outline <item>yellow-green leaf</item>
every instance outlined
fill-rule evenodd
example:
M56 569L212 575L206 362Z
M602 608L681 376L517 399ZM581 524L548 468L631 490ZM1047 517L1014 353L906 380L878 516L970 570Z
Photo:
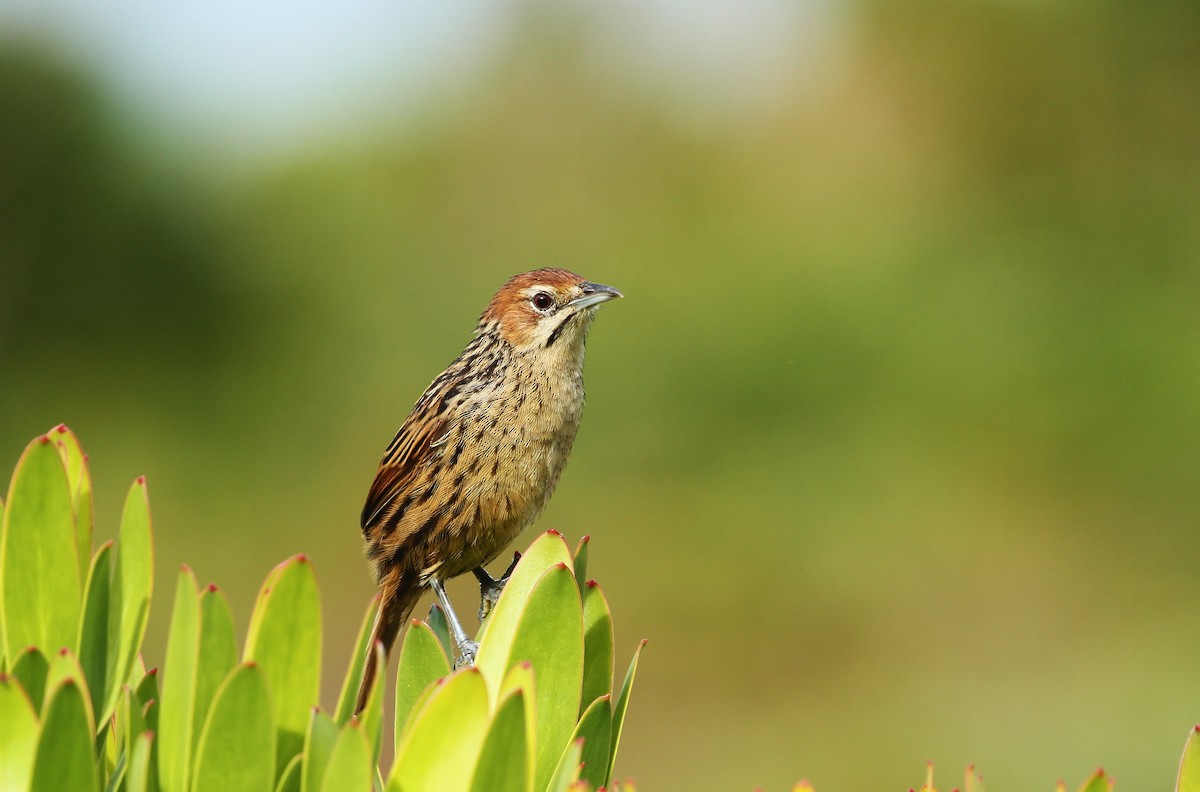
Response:
M35 647L29 647L24 651L20 653L13 664L10 672L11 676L19 682L29 697L37 712L42 712L46 688L45 684L49 667L49 663L43 654Z
M260 666L268 681L274 704L275 721L279 730L277 768L281 770L291 758L302 749L311 707L319 701L321 646L321 606L312 565L304 555L297 555L275 568L260 592L252 618L244 658Z
M518 690L502 700L492 720L480 751L470 787L471 792L525 792L531 788L532 779L527 740L525 692Z
M275 787L275 792L301 792L302 782L302 767L304 758L303 754L296 754L284 769Z
M608 773L608 780L612 777L621 734L641 652L647 643L644 638L638 645L626 674L613 714L612 743L610 754Z
M374 778L374 763L371 747L360 723L350 722L341 730L329 759L323 783L319 792L371 792Z
M1200 792L1200 725L1196 725L1189 733L1181 759L1177 779L1176 792Z
M209 584L201 593L199 599L199 616L200 620L192 719L193 752L197 746L202 728L217 690L238 662L235 632L231 611L225 597L215 585Z
M581 717L569 741L573 743L579 739L583 740L581 757L582 767L580 778L590 783L593 787L598 788L606 783L609 763L612 723L611 696L606 694L594 700Z
M149 504L145 478L140 476L130 488L124 505L111 582L108 633L105 704L100 714L101 720L106 719L115 706L120 686L130 681L148 622L153 576L153 556Z
M126 775L126 792L150 792L155 789L154 780L156 774L154 766L153 741L155 735L151 732L142 732L134 741Z
M0 790L27 790L32 776L35 747L38 740L38 726L37 713L27 693L15 679L0 673Z
M5 656L12 659L28 646L36 646L48 654L64 647L74 647L78 638L82 585L71 491L63 461L50 438L44 435L30 442L19 460L11 482L0 532L0 620Z
M590 536L584 535L580 540L575 551L573 558L573 573L580 588L581 595L584 594L585 581L587 580L587 571Z
M181 570L177 585L164 665L158 720L161 728L158 740L158 763L160 787L165 792L186 792L192 775L194 713L200 624L200 612L194 573L185 565Z
M423 692L440 678L450 675L451 667L440 642L428 625L412 619L403 640L400 653L395 690L395 734L398 742L416 702Z
M380 598L377 594L369 604L352 651L335 712L334 721L340 726L353 718L357 695L361 681L370 633L379 607Z
M90 475L87 464L87 459L75 434L63 423L47 434L52 437L67 474L72 500L76 531L76 545L80 566L81 579L86 575L91 553L94 508Z
M571 566L572 559L562 535L555 531L546 531L533 542L517 564L496 605L483 625L479 635L480 644L475 664L487 680L492 703L497 701L496 692L507 671L515 629L533 589L548 569L558 565Z
M330 756L332 753L338 737L338 727L334 720L318 709L314 708L305 740L303 770L301 786L301 792L319 792L323 783Z
M192 788L196 790L220 790L224 792L271 792L274 785L276 762L276 728L265 672L253 663L244 663L233 671L217 693L204 727L197 754Z
M34 763L31 792L93 792L99 789L99 779L92 749L94 729L90 713L90 704L87 694L75 680L69 678L51 692L41 725Z
M441 681L421 709L416 713L400 744L387 785L388 792L438 792L467 788L490 721L487 689L482 674L474 668L466 668Z
M98 548L92 561L88 572L78 646L80 662L87 680L94 711L102 711L106 684L106 668L108 651L111 562L112 541L107 541Z
M534 789L543 789L550 782L578 717L583 676L583 656L584 644L582 610L579 592L570 568L561 562L547 570L531 592L526 609L517 625L511 646L509 664L526 660L531 661L536 677L536 757L534 769Z
M610 609L599 584L594 581L589 581L581 588L583 599L584 646L584 675L582 689L581 707L585 707L598 698L612 693L614 661L614 635ZM596 785L602 785L603 780Z

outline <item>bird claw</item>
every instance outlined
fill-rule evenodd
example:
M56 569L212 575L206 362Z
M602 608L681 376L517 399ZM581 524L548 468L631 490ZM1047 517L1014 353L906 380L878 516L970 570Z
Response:
M458 655L454 662L454 670L458 670L462 668L474 665L476 656L478 649L478 643L474 641L464 640L457 643Z
M513 559L509 566L499 579L493 579L482 566L473 571L479 581L481 593L481 603L478 613L478 618L481 623L485 620L498 601L504 587L507 583L521 557L521 553L515 551Z

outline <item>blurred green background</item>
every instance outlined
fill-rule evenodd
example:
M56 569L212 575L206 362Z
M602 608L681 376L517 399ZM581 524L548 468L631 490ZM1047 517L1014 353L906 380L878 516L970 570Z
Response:
M455 3L459 16L349 4L357 22L341 26L277 2L252 13L230 4L162 6L144 30L79 8L0 2L0 455L11 465L31 436L65 420L91 453L100 537L113 535L126 485L139 473L150 477L160 594L184 561L228 590L243 629L256 588L271 565L300 550L316 559L325 605L328 706L371 589L356 520L381 452L423 388L461 349L491 293L513 272L554 264L620 287L628 299L603 307L588 349L589 404L570 467L538 528L593 535L592 566L615 610L621 668L639 638L650 637L618 769L650 790L784 788L807 776L823 791L909 788L933 759L944 787L974 760L993 790L1048 789L1058 777L1075 783L1101 762L1128 789L1168 789L1187 731L1200 717L1200 7L1193 3L830 0L826 2ZM148 637L161 648L168 616L160 598ZM451 588L467 614L475 608L473 581ZM251 79L259 65L276 76L263 87ZM312 39L289 26L306 13Z

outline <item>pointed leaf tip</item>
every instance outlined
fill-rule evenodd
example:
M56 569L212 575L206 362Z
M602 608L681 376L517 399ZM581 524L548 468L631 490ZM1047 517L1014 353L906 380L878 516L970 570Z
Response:
M551 528L546 531L546 533L555 536L562 537L563 535L558 530Z
M51 442L51 437L47 434L39 437L38 439L41 444L47 444Z
M62 434L68 432L68 428L65 423L61 423L54 428L58 433Z
M136 484L143 487L146 483L146 479L145 475L139 475L136 480Z

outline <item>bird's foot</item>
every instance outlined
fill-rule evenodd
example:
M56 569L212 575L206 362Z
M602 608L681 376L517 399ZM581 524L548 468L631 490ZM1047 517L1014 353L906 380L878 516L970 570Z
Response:
M481 623L485 620L498 601L504 587L507 583L521 557L520 552L514 552L514 558L500 579L493 579L482 566L472 570L480 584L481 594L481 604L477 615Z
M462 640L457 642L458 654L454 662L454 670L474 665L476 656L478 649L478 643L470 640Z

